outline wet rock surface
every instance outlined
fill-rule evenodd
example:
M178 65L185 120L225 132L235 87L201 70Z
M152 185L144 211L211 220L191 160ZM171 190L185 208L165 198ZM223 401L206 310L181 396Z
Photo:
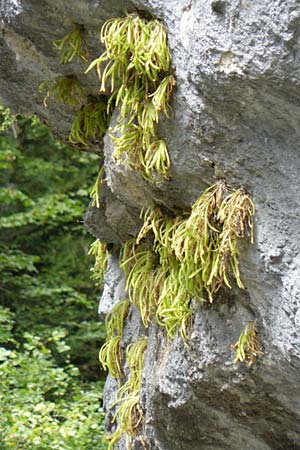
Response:
M51 41L66 34L74 22L83 24L88 33L91 58L101 53L97 32L106 19L134 11L163 20L166 24L177 85L172 99L173 117L160 123L160 134L166 138L172 162L171 180L152 187L124 164L116 165L112 160L112 143L108 135L104 139L106 183L102 193L103 201L100 209L89 209L86 220L94 235L118 248L127 239L136 234L140 225L139 212L142 207L157 204L170 209L188 209L206 187L221 178L234 187L243 186L251 194L256 208L254 245L245 245L241 252L241 274L246 290L223 290L211 307L195 304L189 349L178 336L171 343L155 323L144 331L135 310L131 311L125 328L124 345L139 335L150 334L142 386L142 403L145 413L145 426L132 447L142 449L142 440L150 450L296 450L300 449L300 271L299 244L300 214L300 131L300 3L296 0L169 0L133 0L129 2L112 0L50 1L25 0L15 1L1 0L0 70L0 100L17 112L35 112L60 136L67 136L72 119L72 111L52 102L46 110L37 86L43 81L64 74L74 74L81 80L89 94L96 95L100 86L95 75L83 76L84 67L77 62L62 66ZM265 354L252 367L233 365L230 347L250 319L256 321ZM110 265L103 301L103 313L114 303L126 296L121 283L122 276L116 258ZM116 384L109 379L106 389L107 405L111 401ZM118 448L125 448L122 441Z

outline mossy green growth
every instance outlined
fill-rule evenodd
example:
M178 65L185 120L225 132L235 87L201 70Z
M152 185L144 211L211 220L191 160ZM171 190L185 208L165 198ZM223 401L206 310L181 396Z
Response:
M257 356L262 356L263 354L262 349L257 337L257 332L254 321L250 321L246 326L236 343L232 345L232 350L235 350L234 363L238 363L238 361L247 363L249 367L253 364Z
M120 108L120 120L111 133L115 147L114 156L115 160L120 162L124 154L128 163L141 173L145 179L156 182L168 177L168 170L170 166L169 154L164 140L157 138L156 127L161 111L168 117L170 111L169 102L172 90L176 82L170 71L170 55L167 43L166 29L162 23L156 20L147 21L135 15L129 15L119 19L110 19L103 25L100 35L101 41L105 46L106 50L101 56L92 62L86 72L96 68L101 82L100 91L105 92L109 89L111 93L109 105L113 102Z
M66 64L71 62L75 57L80 60L87 62L87 53L86 40L85 36L86 32L83 25L78 24L74 24L73 28L62 38L57 40L53 41L53 46L61 53L60 64Z
M146 327L154 316L159 324L165 327L168 335L173 338L178 330L183 339L187 340L187 330L192 314L191 299L213 302L216 294L222 286L231 287L229 274L234 277L239 287L244 288L240 278L238 255L238 241L249 233L253 242L253 224L254 206L248 194L242 189L234 190L221 181L206 190L192 207L191 213L173 217L165 217L159 208L148 209L144 216L144 224L136 239L125 244L121 258L121 266L125 271L127 278L126 288L130 299L140 309L143 322Z
M52 98L55 102L66 104L72 107L76 106L82 102L84 98L83 88L75 76L71 75L65 76L58 77L53 80L47 80L40 84L39 89L41 93L46 93L43 101L45 107L47 107L48 99Z
M126 382L117 390L115 403L111 407L117 406L117 408L112 423L117 422L117 429L110 435L106 436L106 440L109 442L108 447L109 450L115 449L122 436L125 434L126 438L126 448L129 450L131 449L132 440L136 433L138 428L143 420L143 411L140 404L140 393L145 352L147 348L148 341L148 337L141 337L136 342L129 345L126 350L126 359L129 372L129 376Z
M92 269L91 268L92 274L91 278L94 280L96 285L102 285L103 283L105 272L106 270L109 253L107 249L107 244L103 243L97 238L91 245L88 254L91 254L95 256L95 263Z

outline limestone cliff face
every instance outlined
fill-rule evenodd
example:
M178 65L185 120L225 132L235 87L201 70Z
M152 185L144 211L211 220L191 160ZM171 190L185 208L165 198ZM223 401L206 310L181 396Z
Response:
M143 439L150 450L300 450L300 258L299 254L300 206L300 4L298 0L136 0L129 1L105 0L75 0L71 2L59 0L1 0L0 77L0 101L19 112L37 112L59 136L67 136L72 117L67 109L54 104L45 109L37 87L42 81L63 74L75 73L92 93L97 93L98 81L94 75L82 76L83 67L76 63L61 67L51 41L64 36L72 22L83 24L88 32L91 56L97 57L101 51L97 33L106 18L124 15L125 11L138 11L160 19L166 24L177 84L173 97L174 118L160 123L160 133L166 138L172 162L171 180L154 187L126 166L114 164L111 157L113 144L106 135L104 148L107 183L101 191L102 205L100 210L89 208L86 219L87 225L98 238L114 244L114 248L138 232L140 208L151 204L188 209L207 186L222 178L232 185L245 187L252 197L256 207L254 245L243 248L240 266L245 290L224 290L212 306L206 308L196 302L189 347L185 347L179 337L170 342L154 322L145 333L136 310L131 311L125 328L124 346L140 335L149 334L142 388L142 405L145 412ZM230 347L249 320L256 320L265 355L254 366L233 365ZM115 256L110 256L101 310L106 313L113 304L125 297L123 276ZM110 403L116 384L109 378L106 389L106 403ZM135 450L143 448L139 435L134 443ZM122 441L118 448L125 448Z

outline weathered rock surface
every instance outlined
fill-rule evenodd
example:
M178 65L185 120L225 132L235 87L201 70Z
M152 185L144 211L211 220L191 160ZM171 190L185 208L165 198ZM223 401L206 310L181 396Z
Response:
M189 349L185 347L179 337L170 343L155 323L144 332L136 313L132 310L125 330L124 345L140 333L149 333L149 346L146 355L142 396L145 418L144 439L150 450L300 450L300 268L299 245L300 213L300 2L295 0L134 0L125 2L114 0L78 0L71 2L59 0L1 0L0 77L0 100L19 112L36 112L60 135L67 135L73 114L61 105L51 104L47 110L42 105L42 96L37 92L40 83L59 74L74 73L81 79L89 93L97 94L98 84L95 76L82 77L84 68L77 63L61 66L51 42L67 33L72 22L83 24L89 34L91 55L96 56L101 52L96 33L106 18L137 10L162 19L167 26L173 66L176 71L177 86L173 98L174 118L160 123L161 133L167 140L172 162L171 180L155 187L149 185L124 165L115 165L111 159L112 147L109 137L105 138L106 193L102 208L88 212L89 226L98 237L118 247L122 241L136 234L139 224L139 209L146 205L159 204L171 208L189 208L207 186L222 178L232 185L245 187L251 194L256 207L255 244L242 250L241 271L246 290L223 291L211 308L196 304ZM232 364L231 344L236 341L245 324L252 319L256 319L265 355L251 368ZM117 301L123 299L122 273L112 258L104 301ZM106 388L108 403L116 386L110 379ZM133 448L141 450L142 446L137 438Z

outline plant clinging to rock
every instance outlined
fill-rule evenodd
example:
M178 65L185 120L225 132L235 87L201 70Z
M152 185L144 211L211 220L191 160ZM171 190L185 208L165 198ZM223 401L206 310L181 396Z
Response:
M140 404L140 393L145 352L147 348L148 339L146 336L138 339L135 343L129 345L126 350L126 358L129 371L129 375L128 379L118 390L116 394L116 400L113 406L118 406L112 422L113 423L117 420L117 429L110 435L106 436L106 440L109 442L108 447L109 450L115 449L122 436L125 434L126 438L126 449L131 449L132 438L136 435L137 430L143 419L143 411Z
M53 46L61 53L60 64L66 64L71 62L75 57L80 60L87 62L86 55L85 29L84 29L83 25L75 24L72 30L66 34L63 38L53 41Z
M91 245L88 254L91 254L95 256L95 262L94 266L91 270L92 274L91 278L96 281L96 285L103 285L104 275L106 270L108 257L109 255L106 244L101 242L98 238Z
M70 75L68 76L64 76L58 77L53 80L47 80L40 84L39 91L43 94L46 90L46 95L44 98L44 106L47 107L47 103L49 98L53 98L54 101L61 103L66 104L72 107L80 104L83 99L83 91L82 87L74 75Z
M120 265L126 274L126 289L128 293L130 301L139 308L142 320L145 327L147 327L156 308L156 303L159 296L158 292L161 285L159 278L163 279L164 275L162 272L158 272L157 265L157 259L154 253L150 250L141 245L139 246L135 245L135 240L129 241L123 250L123 254Z
M122 355L120 343L121 339L122 338L118 335L108 338L104 344L101 348L99 354L99 359L104 369L105 370L109 369L109 373L112 378L119 378L119 379L123 377L122 362Z
M236 343L232 345L232 348L235 352L234 363L241 362L247 362L248 366L251 366L254 362L257 356L262 356L263 354L262 349L257 337L257 333L254 321L250 321L246 326Z
M120 118L116 126L111 132L115 147L114 156L115 160L120 161L126 152L127 162L140 172L147 179L153 181L159 181L163 178L168 178L168 172L170 161L165 141L157 137L156 126L161 112L169 117L169 101L172 90L175 84L175 78L169 73L170 67L170 58L165 27L157 20L147 21L135 15L129 15L119 19L110 19L103 25L100 36L102 42L106 48L105 52L90 64L87 72L95 68L101 81L100 91L106 92L109 88L111 92L109 106L113 100L120 109Z
M104 174L104 164L100 169L95 183L90 191L90 197L92 200L91 205L92 203L92 207L100 208L100 195L99 191L100 189L100 185L102 182Z
M116 305L106 317L106 322L105 320L107 334L107 338L99 353L99 359L104 369L108 369L110 374L114 378L120 379L123 377L122 358L122 354L120 342L123 332L124 322L128 312L130 304L129 300L123 300Z
M130 306L130 302L127 298L115 305L112 309L107 315L105 320L107 335L108 338L112 337L116 335L122 336L123 332L125 318L126 318Z
M174 217L165 217L159 208L148 209L144 215L144 223L136 239L128 242L123 248L121 263L127 277L126 287L130 299L140 310L142 319L146 327L154 315L159 324L164 327L172 339L178 330L183 339L187 340L187 329L192 315L191 300L193 298L203 301L213 301L221 286L231 287L229 273L234 276L239 287L243 287L240 277L238 255L238 241L249 233L253 241L253 224L254 206L248 194L242 189L234 190L221 181L206 190L192 207L191 214Z
M233 192L225 183L221 181L206 190L193 206L189 218L181 223L174 234L171 245L176 257L181 263L180 279L191 295L198 297L205 290L211 303L215 295L223 284L231 288L227 273L232 270L239 287L243 287L240 278L237 243L239 239L244 237L249 231L252 241L253 237L252 231L253 225L254 206L248 194L242 189Z
M69 141L73 144L80 144L87 146L89 140L95 141L102 137L107 130L109 118L107 112L106 104L103 100L91 99L88 103L82 106L77 111L72 124L69 136Z

